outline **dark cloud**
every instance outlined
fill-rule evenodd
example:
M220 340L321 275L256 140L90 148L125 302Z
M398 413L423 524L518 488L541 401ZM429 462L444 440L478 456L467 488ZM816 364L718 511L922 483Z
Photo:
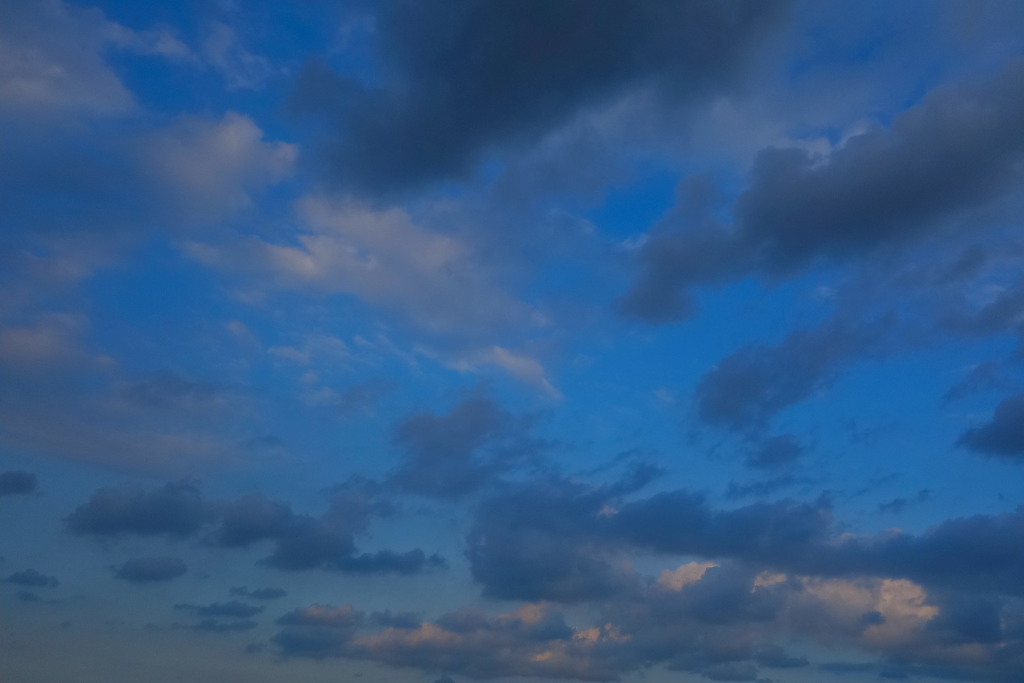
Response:
M964 379L949 389L943 397L944 401L950 402L987 391L1008 388L1008 383L1003 374L1001 364L994 362L985 362L973 367Z
M622 591L632 578L630 572L610 561L606 554L611 540L600 515L609 494L581 486L555 481L509 488L483 502L478 509L467 540L470 565L474 579L484 585L484 595L506 599L576 601L605 597Z
M979 427L969 429L960 436L959 443L979 452L994 455L1018 458L1024 456L1024 392L1005 399L996 406L992 419L987 423Z
M217 602L206 605L178 604L173 607L177 610L190 611L201 617L221 617L241 619L247 619L263 611L263 607L251 605L233 600L224 603Z
M662 219L640 252L642 274L622 303L624 313L655 323L676 320L693 314L689 288L735 280L754 273L772 277L794 273L822 259L843 259L944 230L956 218L1001 196L1020 182L1019 162L1024 154L1024 133L1018 123L1024 113L1024 60L1015 60L996 79L935 90L885 128L878 128L853 137L822 160L799 148L767 148L758 155L751 171L749 185L733 206L734 223L729 229L719 224L695 201L686 201ZM999 307L1020 309L1019 301Z
M926 502L931 499L931 491L927 489L921 489L914 498L899 497L879 505L878 511L896 514L902 513L909 505Z
M295 516L290 507L283 502L271 500L260 494L250 494L222 506L220 524L215 536L216 542L227 547L246 547L256 542L279 537L286 533L295 522Z
M60 582L55 577L43 574L32 568L15 572L6 577L3 581L9 583L25 586L34 587L57 587Z
M477 490L514 466L536 454L543 444L525 437L523 433L529 425L528 421L518 420L503 410L492 400L480 394L475 394L456 405L449 413L440 415L430 412L419 413L408 418L396 429L395 440L406 452L406 458L393 475L394 482L405 491L438 498L455 498Z
M604 103L629 91L653 86L672 100L724 89L737 75L747 51L785 5L780 3L727 6L701 0L667 3L652 1L591 3L580 0L553 3L542 0L462 0L436 5L402 2L384 4L375 20L376 34L389 77L389 87L378 89L333 73L320 64L309 67L298 84L295 101L300 109L321 116L335 131L326 157L338 181L373 193L466 173L484 153L518 143L528 143L568 120L583 107Z
M198 489L192 482L167 483L158 489L147 490L137 487L127 487L119 489L107 488L98 490L88 501L77 508L64 520L69 530L80 535L113 536L128 534L146 536L166 536L170 538L185 538L193 535L207 522L211 520L211 511L202 499Z
M783 434L766 439L760 444L759 449L746 458L746 465L757 468L778 468L791 464L800 458L803 453L803 447L795 436L791 434Z
M888 326L883 324L852 324L840 318L834 318L816 327L793 331L776 345L758 344L747 346L723 359L699 381L695 396L699 417L707 424L744 432L762 428L779 412L803 400L833 381L842 369L880 346ZM783 440L774 444L783 452L787 442Z
M22 471L13 470L0 473L0 496L11 495L23 495L32 493L36 490L37 482L36 476L33 473Z
M287 596L287 591L281 588L271 587L250 590L246 587L234 587L230 589L230 594L259 600L269 600L276 599Z
M144 583L170 581L184 574L187 570L186 564L178 558L161 556L157 557L147 557L130 559L113 568L115 572L114 577L134 583Z
M373 553L365 553L347 558L338 565L341 570L356 573L367 573L380 574L384 573L407 574L413 574L418 573L429 567L446 568L447 564L443 558L436 554L428 557L420 548L401 553L386 550Z

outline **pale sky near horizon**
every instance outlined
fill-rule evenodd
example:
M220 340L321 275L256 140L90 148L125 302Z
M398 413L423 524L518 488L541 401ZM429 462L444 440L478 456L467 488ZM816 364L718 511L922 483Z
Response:
M1024 660L1024 7L1019 2L714 2L707 0L152 1L0 0L0 680L22 683L350 681L416 683L620 681L1020 681Z

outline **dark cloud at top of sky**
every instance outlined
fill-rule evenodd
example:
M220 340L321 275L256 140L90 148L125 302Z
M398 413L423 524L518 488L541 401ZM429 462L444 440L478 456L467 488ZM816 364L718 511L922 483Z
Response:
M1017 394L1002 401L996 406L992 419L982 426L969 429L960 437L959 443L979 452L988 454L1018 458L1024 456L1024 394Z
M4 582L25 586L38 587L57 587L60 582L55 577L43 574L32 568L15 572L3 579Z
M129 559L117 566L113 567L115 577L132 583L146 583L170 581L181 576L187 572L187 566L181 559L164 556L154 556Z
M406 457L393 476L393 481L405 491L425 496L441 498L456 498L473 492L494 481L497 477L535 454L544 444L523 435L530 422L513 417L487 396L476 394L464 400L442 416L428 411L410 416L397 427L394 440L406 451Z
M440 4L405 2L384 3L376 18L378 49L389 82L380 88L337 75L321 65L310 65L297 86L296 107L323 117L336 131L328 146L328 164L339 182L373 193L465 174L487 152L521 142L529 142L568 120L583 107L603 103L632 89L654 87L671 99L722 90L736 79L749 50L783 12L786 3L723 4L699 0L666 3L655 0L591 3L584 0L462 0Z
M211 511L202 499L198 488L193 484L184 482L166 484L157 489L146 490L136 487L117 489L107 488L98 490L88 501L77 508L64 519L69 530L79 535L113 536L128 534L146 536L164 535L173 538L184 538L195 534L211 517Z
M841 259L943 230L957 217L1002 195L1020 179L1019 162L1024 154L1024 133L1018 124L1024 114L1024 60L1017 59L991 82L962 84L933 90L921 103L898 116L890 127L871 130L851 138L822 160L799 148L771 148L761 151L752 167L749 185L734 205L735 225L729 230L707 217L695 216L692 200L664 216L639 254L643 273L620 305L626 314L652 322L676 321L693 313L688 288L738 279L749 274L776 276L793 273L823 258Z
M0 496L29 494L35 491L37 484L37 479L35 475L29 472L12 470L0 473Z

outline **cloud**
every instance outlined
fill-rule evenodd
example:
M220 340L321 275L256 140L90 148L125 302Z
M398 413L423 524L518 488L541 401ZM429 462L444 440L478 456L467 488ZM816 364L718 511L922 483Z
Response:
M728 228L714 220L697 192L659 221L638 255L643 273L620 304L626 314L652 322L676 321L693 313L688 291L692 287L735 281L751 274L774 277L790 275L821 261L843 260L945 231L969 211L989 204L1016 186L1024 140L1017 122L1024 113L1024 60L1017 59L992 80L936 89L895 119L890 127L870 129L845 141L822 158L798 148L771 148L763 150L754 162L748 186L733 206L734 224Z
M211 512L203 500L197 487L192 482L167 483L158 489L147 490L137 487L129 487L118 489L106 488L96 491L89 500L74 510L64 521L70 531L79 535L112 536L124 535L155 536L165 536L169 538L186 538L193 535L206 523L211 520Z
M133 583L145 583L170 581L183 575L188 570L186 565L181 559L165 556L156 556L130 559L112 568L115 572L114 577Z
M140 146L142 157L141 164L167 203L163 208L173 216L201 223L218 222L235 212L251 207L258 193L290 175L298 155L296 146L288 143L265 141L263 130L247 116L229 110L220 120L191 117L184 117L168 127L154 131L145 138Z
M299 202L298 211L306 227L291 244L277 244L252 235L224 245L193 243L187 248L191 256L204 264L247 277L255 291L292 290L325 294L346 293L391 313L427 333L470 341L484 333L508 332L534 326L536 315L530 308L504 291L474 252L472 245L455 235L438 232L418 222L405 210L397 208L378 209L350 201L337 201L324 196L309 196Z
M233 600L226 602L217 602L206 605L180 604L173 605L175 610L190 611L201 617L224 617L238 619L247 619L260 613L266 608L252 605Z
M771 25L781 6L752 5L733 9L702 1L666 4L654 2L608 3L596 7L588 3L486 2L468 0L437 7L398 4L382 7L375 19L376 37L392 80L382 89L333 74L324 65L312 64L297 84L296 106L319 117L335 128L335 134L322 144L330 171L342 184L371 192L382 192L466 173L486 153L518 144L531 144L588 106L603 104L637 89L654 88L673 101L723 89L737 77L749 48Z
M4 110L13 110L21 115L44 115L52 113L72 112L109 115L125 113L135 106L134 98L105 60L103 54L104 49L130 34L128 30L106 19L100 9L72 7L58 0L46 0L32 4L5 3L3 27L0 32L0 101Z
M834 380L842 369L878 349L886 338L892 323L852 323L836 316L817 326L791 332L778 344L755 344L744 347L723 359L701 378L695 393L698 415L706 424L743 432L755 431L764 427L779 412L805 399Z
M17 495L24 495L32 493L36 490L37 484L37 479L35 474L25 471L11 470L0 473L0 496Z
M222 390L214 383L189 380L174 372L167 371L143 378L124 387L123 392L124 397L131 402L150 409L159 410L177 409L184 410L201 410L215 407L221 396Z
M992 419L982 426L969 429L962 434L958 443L978 452L994 455L1014 458L1024 456L1024 394L1017 394L1001 401L996 407Z
M607 557L615 547L615 540L607 531L602 512L609 497L606 492L568 483L553 481L508 487L483 501L477 510L467 540L470 567L475 580L483 585L484 595L503 599L577 601L606 597L627 589L636 578L625 563L617 564Z
M45 587L50 588L57 587L60 582L54 577L43 574L34 569L30 568L25 570L14 572L3 580L4 582L31 587Z
M259 600L271 600L281 598L287 596L287 591L281 588L274 587L270 587L250 590L246 587L234 587L230 589L230 594Z
M190 539L206 528L205 542L224 548L245 548L261 542L272 542L272 551L261 563L286 571L321 569L358 573L384 573L413 574L427 569L447 566L442 558L416 549L405 552L382 550L372 553L358 553L354 536L365 531L372 518L389 514L392 506L381 495L381 486L367 479L354 478L331 489L329 507L320 517L295 513L289 504L254 493L226 502L204 500L197 486L188 482L169 483L154 489L132 487L100 489L64 519L71 533L101 537L136 536L163 536L170 540ZM273 596L273 589L266 589L264 600Z
M761 443L758 450L747 457L746 465L757 468L778 468L791 464L800 458L804 451L803 447L793 434L784 434L768 438Z
M504 411L496 402L481 393L477 393L460 402L446 414L440 415L430 412L415 414L407 418L395 429L394 440L405 452L405 458L393 475L393 481L405 491L436 498L456 498L476 491L493 482L502 474L532 458L543 444L526 438L523 433L528 424Z

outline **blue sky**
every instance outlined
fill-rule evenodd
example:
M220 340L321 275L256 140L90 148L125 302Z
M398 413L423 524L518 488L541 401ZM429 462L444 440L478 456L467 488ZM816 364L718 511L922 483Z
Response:
M0 1L0 504L5 532L0 539L0 677L14 681L393 681L412 683L508 681L1019 681L1024 667L1024 237L1024 8L1017 2L724 2L682 1L181 2Z

